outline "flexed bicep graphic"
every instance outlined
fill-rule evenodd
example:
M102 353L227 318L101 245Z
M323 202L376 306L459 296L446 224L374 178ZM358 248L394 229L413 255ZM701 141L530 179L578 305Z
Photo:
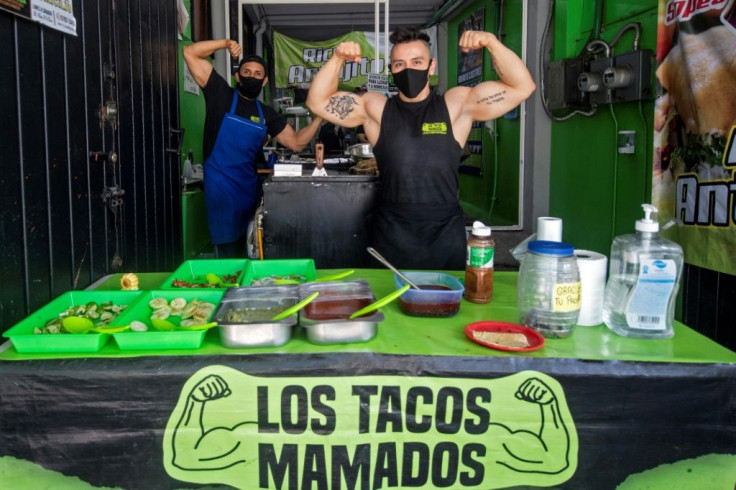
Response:
M185 407L172 436L173 466L187 470L209 470L224 469L240 463L252 462L254 458L248 456L247 440L243 440L243 435L248 433L247 426L255 426L257 422L241 422L230 427L206 423L205 410L216 409L217 401L231 396L232 392L222 377L214 374L205 377L194 386L187 396Z
M501 454L495 462L516 472L525 473L558 474L569 467L570 441L568 430L562 416L557 397L552 389L539 378L533 377L527 379L520 384L514 396L517 400L538 405L540 414L539 423L533 430L512 430L504 424L496 423L491 424L506 431L501 437Z

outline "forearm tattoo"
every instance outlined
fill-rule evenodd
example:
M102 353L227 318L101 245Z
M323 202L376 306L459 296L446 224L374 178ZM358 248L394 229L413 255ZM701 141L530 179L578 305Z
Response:
M328 104L325 108L326 111L337 116L343 121L350 113L354 111L354 106L357 105L357 101L350 95L344 95L342 96L334 96L330 98Z
M506 91L505 90L482 98L476 101L477 104L484 104L489 105L501 102L505 99L505 95Z
M504 75L502 71L498 66L496 62L495 58L491 58L493 59L493 63L494 71L498 74L500 78L503 78Z

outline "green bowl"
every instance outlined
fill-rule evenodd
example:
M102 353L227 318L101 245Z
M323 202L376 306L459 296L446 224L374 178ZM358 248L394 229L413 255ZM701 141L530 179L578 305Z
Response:
M133 307L142 294L142 291L70 291L61 295L39 309L3 333L3 337L9 338L18 353L24 353L98 352L109 339L110 334L106 334L91 332L80 334L65 333L61 334L34 334L34 328L42 328L50 320L57 317L71 306L86 305L92 302L100 304L110 301L117 306L127 305L126 309L121 312L115 320L111 321L111 325L122 316L126 310Z
M216 310L224 293L224 289L201 289L184 288L175 290L159 290L145 292L137 303L128 309L115 320L114 325L128 325L134 321L139 321L148 325L150 330L143 332L137 332L129 330L112 334L120 350L156 350L179 349L196 349L200 347L207 330L185 330L157 331L153 330L150 320L154 309L148 304L155 298L164 298L169 302L176 298L184 298L188 303L196 299L214 304L214 308L203 321L209 321ZM181 317L177 316L170 316L166 319L178 326L180 325Z
M227 289L207 287L203 288L174 286L174 282L178 280L190 283L203 284L207 283L206 274L213 273L223 279L224 276L238 274L237 283L242 285L243 275L247 265L250 261L246 259L208 259L204 260L189 260L182 263L161 285L160 289L174 289L178 290L189 289Z
M270 260L255 260L249 261L246 267L243 279L240 286L250 286L253 281L271 276L289 276L294 275L303 276L306 281L313 281L318 277L313 259L272 259Z

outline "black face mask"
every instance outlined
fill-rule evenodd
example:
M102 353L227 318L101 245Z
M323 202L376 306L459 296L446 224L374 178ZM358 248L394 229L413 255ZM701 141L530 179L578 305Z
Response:
M258 97L262 89L263 79L259 79L252 77L240 77L239 88L240 94L249 99L254 99Z
M406 97L410 99L414 98L424 89L428 82L429 68L422 70L407 68L399 72L393 74L394 83L401 93Z

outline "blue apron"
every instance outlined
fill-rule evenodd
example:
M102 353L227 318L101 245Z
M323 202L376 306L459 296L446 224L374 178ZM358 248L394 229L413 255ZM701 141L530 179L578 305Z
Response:
M225 115L221 124L212 153L204 164L204 186L208 223L213 245L235 242L246 233L248 221L252 218L256 205L258 178L255 166L255 160L267 131L265 120L260 103L256 100L259 118L258 123L234 114L239 96L237 89L234 94L230 112Z

